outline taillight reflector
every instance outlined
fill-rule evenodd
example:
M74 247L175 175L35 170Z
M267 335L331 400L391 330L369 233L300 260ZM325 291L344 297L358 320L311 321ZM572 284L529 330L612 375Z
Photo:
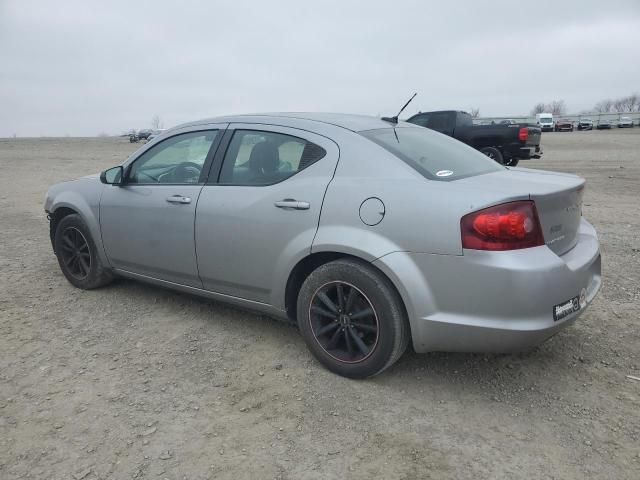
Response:
M461 220L462 247L467 249L486 250L513 250L544 245L544 239L534 201L516 201L498 205L465 215Z

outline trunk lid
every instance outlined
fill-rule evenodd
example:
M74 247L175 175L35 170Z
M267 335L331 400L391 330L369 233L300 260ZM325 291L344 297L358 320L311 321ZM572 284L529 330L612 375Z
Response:
M500 194L504 202L527 198L534 200L542 228L545 244L558 255L562 255L575 246L581 218L582 200L585 182L583 178L574 175L522 168L514 168L503 171L456 180L455 184L464 185L473 188Z

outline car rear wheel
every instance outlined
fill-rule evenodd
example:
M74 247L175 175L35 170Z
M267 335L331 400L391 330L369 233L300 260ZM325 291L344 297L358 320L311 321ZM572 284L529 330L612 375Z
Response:
M97 253L97 249L86 224L78 214L72 214L61 219L56 228L54 240L54 249L61 269L67 280L77 288L86 289L92 289L111 283L113 276L110 271L104 267Z
M481 148L480 152L485 153L484 154L498 163L503 164L504 166L504 161L503 157L501 153L497 148L493 147L486 147L482 149Z
M298 295L297 308L297 320L302 335L308 347L316 358L330 371L346 377L360 379L377 375L395 363L405 351L409 341L409 326L401 299L387 278L372 267L361 261L346 259L328 263L313 271L304 282Z

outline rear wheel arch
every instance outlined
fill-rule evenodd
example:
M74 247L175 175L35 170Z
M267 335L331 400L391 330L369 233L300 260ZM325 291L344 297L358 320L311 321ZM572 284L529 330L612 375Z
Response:
M298 322L296 313L298 294L303 283L312 272L321 266L328 263L339 259L352 260L363 264L375 271L386 279L397 295L399 299L406 316L407 310L404 299L399 289L391 278L382 270L371 262L356 255L333 251L321 252L313 253L305 257L298 262L291 271L287 280L285 291L285 307L288 320L294 323Z

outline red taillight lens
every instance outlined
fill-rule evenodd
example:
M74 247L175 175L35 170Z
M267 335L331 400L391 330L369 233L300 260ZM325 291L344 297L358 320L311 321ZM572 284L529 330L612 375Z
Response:
M486 250L512 250L545 245L542 231L534 201L515 201L491 207L465 215L461 220L462 246L467 249Z
M521 141L525 141L529 138L528 137L529 132L527 127L522 127L519 129L518 136L519 140Z

